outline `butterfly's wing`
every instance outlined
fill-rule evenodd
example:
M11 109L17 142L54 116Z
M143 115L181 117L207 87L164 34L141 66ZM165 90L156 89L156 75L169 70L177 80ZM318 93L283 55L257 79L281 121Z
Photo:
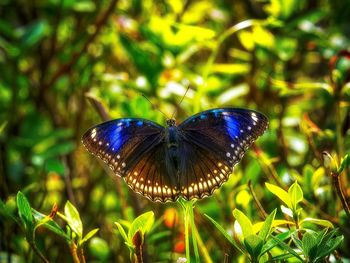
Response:
M179 125L180 143L179 149L183 157L180 161L180 185L181 195L187 199L200 198L210 195L225 182L226 182L234 167L242 158L245 152L248 148L259 136L263 134L268 125L268 119L262 114L252 110L233 108L224 108L205 111L197 114L189 118Z
M165 157L166 155L165 132L164 127L148 120L131 118L132 119L118 119L102 123L89 129L83 136L82 141L88 151L100 158L111 168L116 175L123 177L129 186L135 191L144 195L154 201L161 201L174 200L178 197L175 189L177 186L172 166L167 164Z
M164 142L157 145L150 151L143 155L137 164L130 170L125 178L125 180L130 187L136 192L143 195L153 201L162 201L160 202L175 201L179 196L179 188L177 180L177 171L172 164L167 146Z

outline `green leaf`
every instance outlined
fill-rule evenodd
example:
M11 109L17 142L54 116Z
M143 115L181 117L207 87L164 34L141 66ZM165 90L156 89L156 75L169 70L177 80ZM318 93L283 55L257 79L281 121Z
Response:
M305 232L302 239L302 244L303 252L305 256L311 259L313 259L314 253L316 252L317 246L319 241L316 236L316 232Z
M247 216L242 212L238 209L234 209L233 214L236 219L241 227L244 239L245 238L249 236L254 235L253 228L253 226L251 222Z
M80 246L94 236L99 230L99 228L96 228L87 233L84 237L79 243Z
M278 262L285 262L286 259L294 257L292 254L288 253L286 254L284 254L278 255L274 257L273 257L268 261L266 262L273 262L271 263ZM293 260L292 262L294 262Z
M275 239L271 238L269 238L264 245L262 250L261 254L263 254L268 251L274 247L279 244ZM291 236L291 231L286 231L288 232L284 232L279 234L278 235L274 237L278 239L281 241L283 241L285 240Z
M317 239L320 240L318 247L317 256L317 258L321 259L322 258L329 255L335 248L333 248L334 244L332 243L337 243L338 241L336 240L341 239L342 236L334 237L337 233L338 230L337 229L333 229L333 230L327 233L327 230L329 229L325 229L321 231L320 231L317 236ZM340 244L342 242L341 240Z
M19 191L17 194L17 202L18 212L21 220L26 232L27 236L27 237L31 238L34 228L33 216L32 213L30 205L27 199L23 193Z
M327 228L334 228L333 224L330 221L326 220L311 218L304 218L304 219L300 221L300 226L302 226L306 224L306 223L310 223L315 224L326 227Z
M244 253L243 251L232 237L225 231L223 227L212 218L206 214L205 215L214 225L229 242L233 245L242 253Z
M128 239L131 244L132 238L138 230L141 230L142 234L144 234L150 230L153 225L154 221L154 215L153 211L149 211L137 217L133 222L129 230L128 235Z
M115 222L115 224L117 227L119 231L125 242L128 242L128 238L124 229L120 223L119 222Z
M296 224L292 221L284 220L279 220L277 219L272 221L271 227L276 227L282 225L294 225ZM259 232L262 228L265 222L258 222L253 225L253 230L255 234Z
M317 259L322 259L330 254L341 245L344 239L344 236L342 235L335 238L328 242L328 243L325 249L319 252Z
M332 158L334 157L329 153L326 151L322 152L322 154L324 163L324 167L330 169L331 172L337 172L339 170L338 165L336 158Z
M21 38L21 44L27 47L30 47L34 45L40 41L45 35L47 31L48 25L45 21L38 21L30 25L25 28L23 34Z
M43 223L43 226L48 229L60 236L68 240L70 239L70 238L56 222L52 220L48 221L44 220L47 221ZM43 214L32 208L32 213L34 217L34 219L39 223L37 224L41 224L42 221L40 221L47 217Z
M96 8L95 3L92 1L76 1L73 6L73 9L78 12L93 12Z
M79 238L80 239L82 238L83 232L83 227L78 210L69 202L71 201L67 201L65 206L64 211L68 225L69 225L73 232L75 232Z
M299 259L299 260L304 261L300 255L289 246L282 241L277 238L273 236L271 236L281 247L292 255Z
M246 63L237 63L235 64L214 64L212 68L212 72L214 73L218 73L234 75L241 75L246 74L248 73L250 69L250 65Z
M342 173L343 170L348 166L349 166L350 162L350 158L348 154L347 153L341 161L339 168L337 172L338 174Z
M266 183L265 184L265 185L269 191L275 195L282 201L290 208L292 208L292 203L289 194L283 189L279 187L272 184Z
M303 199L303 192L301 188L297 182L296 180L295 183L288 189L288 193L291 201L293 212L296 212L297 209L296 208L299 202L301 202Z
M263 239L265 241L266 239L269 235L271 230L272 224L274 220L276 213L277 209L274 209L272 213L267 217L259 233L259 237Z
M291 238L297 247L297 248L301 250L303 249L302 246L303 248L302 242L298 237L298 231L295 231L291 236Z
M252 258L256 260L259 256L262 250L262 249L264 242L262 238L256 235L251 235L247 237L244 240L245 247L247 251L251 256Z

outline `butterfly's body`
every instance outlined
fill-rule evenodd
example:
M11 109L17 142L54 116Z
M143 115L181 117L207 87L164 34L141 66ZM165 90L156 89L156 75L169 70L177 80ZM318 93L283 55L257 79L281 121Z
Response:
M264 132L267 127L268 122L266 117L260 113L250 110L230 108L210 110L194 115L177 126L174 119L167 120L167 126L165 127L144 119L118 119L97 125L86 132L82 141L89 151L96 155L106 162L115 173L123 178L133 190L145 196L153 201L174 201L181 196L186 199L201 198L210 195L228 179L233 170L233 166L238 163L243 156L245 151L256 138Z

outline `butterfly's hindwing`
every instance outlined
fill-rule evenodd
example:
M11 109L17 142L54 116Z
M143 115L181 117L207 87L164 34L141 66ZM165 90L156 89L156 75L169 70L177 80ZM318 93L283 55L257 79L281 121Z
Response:
M200 198L211 195L215 189L219 188L222 184L228 180L229 176L232 172L230 165L226 160L221 160L209 150L184 139L180 145L180 149L184 157L180 165L180 186L181 194L185 199Z
M82 141L88 151L100 158L118 175L122 177L126 176L127 173L142 156L144 154L149 151L163 140L164 136L164 128L156 123L142 119L118 119L106 122L91 128L83 135Z
M150 151L144 154L137 164L133 167L125 178L125 180L130 187L136 192L141 194L153 201L159 201L163 202L170 201L175 201L179 196L179 190L177 180L176 171L172 165L168 165L170 162L166 144L164 143L160 143Z

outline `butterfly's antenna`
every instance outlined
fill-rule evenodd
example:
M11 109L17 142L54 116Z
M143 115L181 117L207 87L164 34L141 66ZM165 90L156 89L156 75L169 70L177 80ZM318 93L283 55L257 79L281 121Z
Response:
M167 118L165 119L169 119L169 117L156 106L143 94L142 95L152 106L152 108L157 110Z
M188 86L185 93L184 94L181 99L177 106L180 106L185 97L187 93L190 88L190 85L188 85ZM175 109L171 117L172 120L177 111L177 109Z

